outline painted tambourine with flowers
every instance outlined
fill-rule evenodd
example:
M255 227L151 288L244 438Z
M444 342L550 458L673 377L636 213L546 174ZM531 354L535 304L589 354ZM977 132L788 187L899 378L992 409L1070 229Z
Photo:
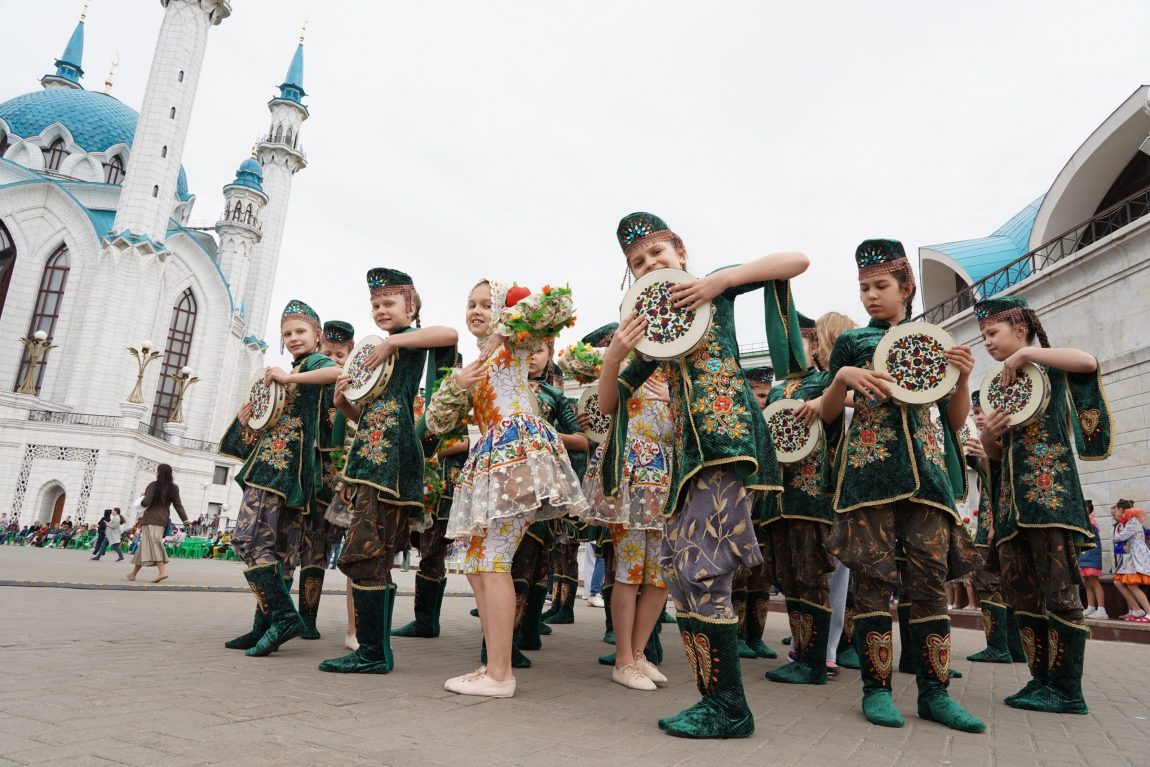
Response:
M922 405L936 402L951 392L957 383L961 371L946 359L945 351L955 345L954 338L945 330L929 323L911 322L893 327L885 334L876 347L872 363L874 371L889 374L895 380L890 385L890 396L899 402L914 405Z
M599 443L604 442L609 435L612 423L612 417L602 413L599 408L598 387L592 386L584 390L578 401L577 408L577 414L587 414L590 420L589 425L583 430L583 434L590 440Z
M820 420L808 425L805 420L798 416L798 409L804 405L804 401L792 399L780 399L768 405L763 412L775 450L777 459L780 464L791 464L801 462L812 454L817 448L822 435L822 424Z
M252 376L247 385L248 401L251 406L252 414L246 423L248 427L255 430L263 430L278 420L283 411L286 398L286 387L273 380L265 384L265 371L262 367Z
M705 336L712 317L712 305L709 301L696 310L676 307L671 289L677 284L695 281L695 277L686 271L668 268L652 271L635 281L624 297L621 306L621 319L625 320L633 312L647 320L647 329L636 345L636 351L652 359L670 359L683 356L693 350Z
M1043 416L1049 404L1051 393L1051 387L1048 376L1044 369L1030 362L1025 363L1015 372L1015 380L1008 386L1002 385L1001 376L1004 366L1001 362L994 365L987 373L983 380L980 400L984 410L987 414L995 410L1009 414L1008 424L1011 428L1030 424Z
M358 404L376 399L385 391L395 366L395 354L388 358L377 368L369 368L366 361L374 349L385 342L380 336L370 335L360 340L349 355L342 372L351 379L344 391L344 395L348 401Z

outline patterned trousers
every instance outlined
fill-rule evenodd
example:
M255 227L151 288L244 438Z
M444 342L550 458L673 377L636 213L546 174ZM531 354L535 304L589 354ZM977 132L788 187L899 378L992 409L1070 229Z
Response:
M351 510L351 523L346 532L338 564L340 570L358 586L371 587L387 586L392 584L391 570L401 538L406 539L409 507L399 506L381 501L375 488L361 484L355 486Z
M999 604L1003 604L1003 598L1000 586L1000 577L998 573L993 572L986 568L984 568L975 572L972 576L972 582L976 589L980 600L993 602Z
M445 537L448 519L444 518L436 520L432 526L419 534L419 547L420 561L418 571L424 578L434 581L442 580L447 576L445 558L450 541Z
M827 573L834 571L834 562L824 546L831 531L831 525L807 520L781 519L766 526L775 581L788 599L801 599L816 605L829 606L829 592Z
M289 577L300 564L300 550L302 534L302 516L297 512L285 508L283 497L269 491L248 487L244 492L232 540L232 547L239 558L249 567L280 563L285 577Z
M749 570L762 564L763 556L756 538L752 518L755 494L747 491L734 471L726 466L706 467L690 480L684 501L667 522L660 558L665 581L678 611L688 611L707 618L733 621L737 617L731 598L733 576L740 567Z
M332 526L323 516L322 511L301 517L301 534L300 567L327 567L327 562L331 547Z
M1049 613L1069 623L1083 625L1082 606L1078 587L1082 582L1076 549L1073 544L1071 532L1060 528L1020 528L1016 535L998 545L997 551L1001 570L1000 584L1006 603L1016 611L1038 615Z

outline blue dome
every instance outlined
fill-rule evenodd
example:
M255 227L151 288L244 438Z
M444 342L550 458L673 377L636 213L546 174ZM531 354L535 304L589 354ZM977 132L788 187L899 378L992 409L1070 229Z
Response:
M263 173L262 166L258 161L253 158L247 158L239 167L236 174L234 185L244 186L255 189L262 192L262 187Z
M67 128L76 144L87 152L102 152L117 144L132 145L139 117L138 113L110 95L86 90L62 88L51 88L18 96L0 104L0 119L4 120L13 134L23 138L39 135L49 125L59 123ZM189 198L185 171L181 165L177 182L177 193L182 201Z

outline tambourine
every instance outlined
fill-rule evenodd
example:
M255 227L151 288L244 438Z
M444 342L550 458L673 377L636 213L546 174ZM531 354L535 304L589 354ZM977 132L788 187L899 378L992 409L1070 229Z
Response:
M262 430L278 420L283 411L286 397L286 388L273 380L268 385L264 383L265 371L262 367L250 379L247 387L248 395L248 401L252 409L252 414L247 423L248 427L255 430Z
M932 324L921 322L912 322L894 327L884 335L875 349L872 366L874 371L888 374L895 380L890 386L890 396L900 402L913 405L922 405L936 402L948 394L957 383L961 371L946 359L944 352L955 345L955 340L948 332Z
M1029 362L1025 363L1016 371L1014 382L1009 386L1001 386L1000 377L1003 370L1003 362L993 366L984 377L981 389L981 402L985 413L995 410L1009 414L1008 424L1011 428L1030 424L1043 416L1049 403L1051 395L1051 386L1048 375L1041 367Z
M378 368L369 368L365 362L374 349L385 341L381 337L372 335L364 338L356 344L345 364L343 373L351 379L343 394L347 400L354 403L364 402L378 398L386 388L395 366L395 356L388 357Z
M805 403L801 400L789 399L782 399L768 405L763 412L775 450L777 459L780 464L791 464L800 462L809 457L817 449L823 429L820 419L809 425L805 421L797 416L797 410Z
M579 399L576 411L580 414L586 413L590 419L588 427L583 430L583 434L590 440L599 443L605 442L610 432L612 423L612 416L605 415L599 411L599 399L597 386L592 386L584 390Z
M671 288L677 284L694 281L696 277L683 270L667 268L653 271L636 280L625 295L621 305L621 318L625 320L632 311L649 323L646 332L636 345L636 351L652 359L669 359L683 356L695 348L704 337L709 326L713 310L710 301L696 311L675 307Z
M980 431L974 418L973 415L968 415L963 425L958 432L957 439L959 445L965 449L965 444L969 439L980 439Z

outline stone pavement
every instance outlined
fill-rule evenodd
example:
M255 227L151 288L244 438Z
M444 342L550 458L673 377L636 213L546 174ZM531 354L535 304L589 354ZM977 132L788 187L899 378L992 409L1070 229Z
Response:
M1143 645L1093 641L1088 649L1086 695L1092 714L1081 717L1032 714L1008 708L998 701L1026 681L1023 665L972 664L960 659L983 646L980 632L958 630L954 637L955 666L967 675L950 686L953 695L989 725L985 735L955 733L915 717L913 678L897 673L894 696L908 723L899 731L873 727L860 716L858 678L849 671L822 687L776 685L761 677L781 661L744 661L748 700L757 716L757 733L749 740L692 742L671 738L658 731L654 720L692 703L697 697L671 625L666 627L668 687L656 693L633 692L614 684L594 658L612 648L600 642L603 613L578 603L576 624L555 627L531 669L518 671L518 694L509 700L467 699L443 691L442 681L477 666L479 631L468 597L445 599L442 638L394 640L398 669L386 676L339 676L316 671L318 661L342 652L343 600L334 594L322 603L319 641L294 640L270 658L250 658L222 647L222 641L248 628L254 601L243 593L97 590L0 586L0 765L409 765L515 764L530 765L842 765L1073 765L1146 767L1150 762L1150 655ZM31 575L59 582L94 574L83 553L0 547L0 581L28 580ZM175 561L172 579L206 580L209 567L229 586L240 576L235 564ZM775 613L768 622L767 641L779 649L786 623ZM400 599L395 624L410 619L410 599Z

